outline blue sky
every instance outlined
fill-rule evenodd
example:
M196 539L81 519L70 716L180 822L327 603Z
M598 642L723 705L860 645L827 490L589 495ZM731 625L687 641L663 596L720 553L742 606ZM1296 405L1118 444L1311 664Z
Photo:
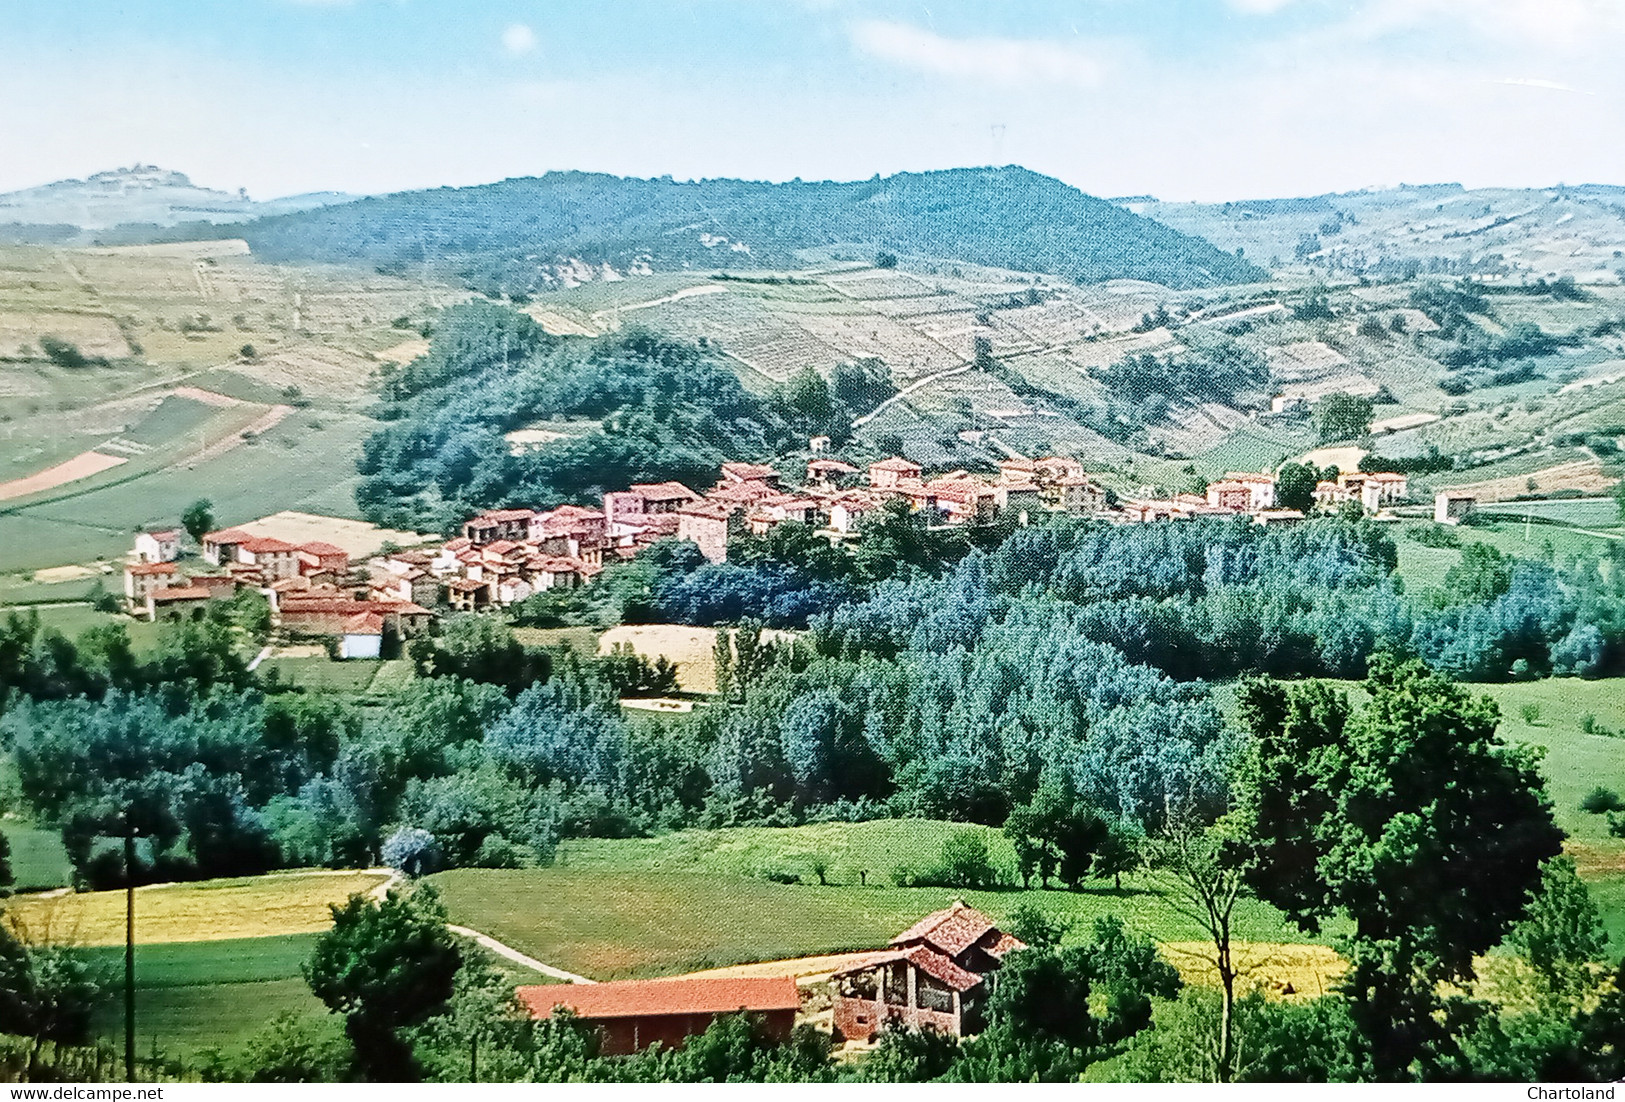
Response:
M932 0L72 0L3 0L0 28L0 191L142 161L188 172L197 182L265 197L314 190L367 192L476 183L570 167L638 175L846 178L970 164L1020 163L1096 194L1214 200L1453 180L1476 186L1625 181L1625 4L1617 0Z

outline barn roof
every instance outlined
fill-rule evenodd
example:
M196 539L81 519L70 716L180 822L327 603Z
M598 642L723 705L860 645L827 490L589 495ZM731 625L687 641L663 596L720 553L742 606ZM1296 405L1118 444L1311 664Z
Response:
M952 956L975 944L985 935L997 929L987 916L957 900L952 906L928 915L893 939L891 945L902 946L918 942L926 943Z
M793 976L742 978L680 978L579 985L554 985L519 987L515 993L533 1017L546 1018L562 1005L587 1020L689 1014L719 1014L746 1011L799 1010L800 996Z
M867 971L886 964L907 960L921 971L958 991L968 991L983 982L983 977L960 966L946 955L925 945L918 944L907 948L877 955L848 966L833 974L838 976Z

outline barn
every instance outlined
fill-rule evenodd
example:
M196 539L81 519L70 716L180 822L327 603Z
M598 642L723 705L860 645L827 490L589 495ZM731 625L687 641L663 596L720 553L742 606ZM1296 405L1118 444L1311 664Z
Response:
M583 1020L599 1027L603 1035L602 1052L611 1055L631 1054L657 1042L669 1048L681 1048L688 1037L704 1032L718 1017L743 1011L760 1017L771 1037L783 1041L790 1036L801 1001L793 976L746 978L680 978L573 985L528 986L518 988L516 994L533 1018L548 1019L558 1008L566 1008Z

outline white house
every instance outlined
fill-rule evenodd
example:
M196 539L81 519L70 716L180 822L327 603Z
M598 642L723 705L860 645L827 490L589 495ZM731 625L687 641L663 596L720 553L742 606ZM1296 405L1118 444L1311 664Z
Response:
M180 529L166 529L168 530L146 531L137 534L134 543L134 555L140 562L149 563L172 562L179 558Z

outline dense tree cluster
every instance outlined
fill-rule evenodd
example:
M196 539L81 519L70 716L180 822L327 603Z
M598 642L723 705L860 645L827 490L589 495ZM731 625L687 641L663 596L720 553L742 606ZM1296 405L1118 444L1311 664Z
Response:
M543 507L593 498L631 483L675 479L697 486L712 482L721 461L775 455L809 425L789 423L783 414L794 407L757 398L742 388L736 375L693 346L634 331L594 341L553 339L525 314L475 301L449 310L437 327L430 352L383 379L382 429L366 440L358 466L364 479L356 494L365 515L384 524L446 531L478 509L514 504ZM503 434L541 419L578 421L582 431L537 450L513 455Z

